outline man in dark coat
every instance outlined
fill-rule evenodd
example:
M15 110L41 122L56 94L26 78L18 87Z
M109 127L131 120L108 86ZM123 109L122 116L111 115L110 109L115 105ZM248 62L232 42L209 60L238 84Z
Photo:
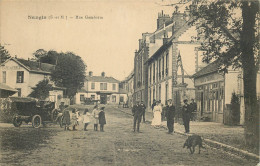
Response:
M143 122L145 122L145 111L146 107L143 101L141 101L141 104L139 106L141 110L143 113L142 118L143 116Z
M132 111L134 118L134 125L133 129L134 127L134 133L136 130L136 122L137 124L137 132L139 132L140 124L143 113L141 108L139 104L139 103L138 101L136 105L134 105L134 106L132 110Z
M183 121L185 129L185 133L189 133L190 121L190 114L191 114L189 105L188 104L188 100L186 99L182 102L184 102L184 104L182 108L182 113Z
M195 101L194 103L194 99L191 99L190 107L191 113L191 120L193 121L197 120L196 119L197 105Z
M175 106L173 104L171 99L168 100L168 105L166 107L166 117L167 121L168 133L171 134L174 132L174 122L175 110Z

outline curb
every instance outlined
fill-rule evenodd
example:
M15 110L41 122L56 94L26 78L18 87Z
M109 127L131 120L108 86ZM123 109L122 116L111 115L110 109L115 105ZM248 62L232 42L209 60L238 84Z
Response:
M225 151L226 152L232 153L232 154L243 157L247 159L260 160L260 156L257 155L244 150L239 149L219 142L208 139L202 137L204 143L211 147L218 149L221 149ZM188 134L178 131L175 130L174 133L176 133L180 135L187 136L189 136L193 134ZM133 114L123 111L120 110L120 111L130 115L132 115ZM162 125L161 127L167 130L168 128L166 126ZM147 122L151 123L151 121L147 120Z
M226 152L232 153L232 154L243 157L247 159L252 159L260 161L258 160L260 160L260 156L257 155L244 150L239 149L222 143L201 137L203 139L204 143L211 147L218 149L221 149L225 151ZM187 134L179 131L175 131L173 132L184 136L190 136L193 134ZM169 129L165 126L162 126L162 128L167 129Z

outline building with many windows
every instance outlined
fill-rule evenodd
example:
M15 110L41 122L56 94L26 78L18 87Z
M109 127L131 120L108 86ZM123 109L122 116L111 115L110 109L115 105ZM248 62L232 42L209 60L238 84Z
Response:
M84 87L76 93L75 98L75 104L84 104L87 98L93 100L97 100L102 104L117 104L121 103L126 102L127 98L127 94L125 90L121 89L119 89L119 81L112 77L109 77L105 76L105 72L101 72L101 76L93 76L93 72L90 71L88 77L87 75L84 83Z

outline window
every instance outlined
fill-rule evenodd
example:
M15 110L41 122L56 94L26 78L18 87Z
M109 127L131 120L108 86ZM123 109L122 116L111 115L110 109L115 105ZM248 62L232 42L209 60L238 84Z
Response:
M162 78L164 78L164 59L165 59L163 55L162 62Z
M91 95L91 99L94 100L95 100L95 95Z
M116 84L113 84L113 90L116 90Z
M159 59L158 66L159 79L161 79L161 59Z
M149 73L150 79L149 77L150 83L151 85L152 75L152 67L151 65L149 69Z
M19 92L16 93L18 93L18 97L21 97L21 88L17 88L15 89Z
M169 53L167 51L166 58L166 71L165 75L167 76L168 74L169 62L168 63L169 59L168 61L169 57L168 59Z
M23 83L24 81L24 71L17 71L17 83Z
M80 101L84 101L85 98L84 95L80 95Z
M112 95L112 102L116 102L116 96L114 95Z
M6 83L6 71L3 71L2 74L2 83Z
M100 83L100 90L107 90L107 83Z
M95 89L95 83L91 83L91 89Z

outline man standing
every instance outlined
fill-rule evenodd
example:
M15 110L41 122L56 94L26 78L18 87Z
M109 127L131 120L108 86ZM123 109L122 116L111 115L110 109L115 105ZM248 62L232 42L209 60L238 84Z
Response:
M194 99L191 99L190 107L191 113L191 120L194 121L196 120L196 116L197 106L196 102L194 102Z
M166 117L167 121L168 133L171 134L174 132L174 123L175 109L175 105L174 107L173 103L171 99L168 100L168 105L166 107Z
M184 104L182 108L182 113L183 121L185 129L185 133L189 133L190 116L190 109L188 104L188 100L186 99L182 102L184 102Z
M134 105L133 109L132 107L132 111L134 118L134 128L133 126L134 130L135 133L136 130L136 122L137 124L137 132L139 132L139 129L142 115L143 115L142 109L140 109L140 106L138 101L136 105Z
M145 111L146 107L143 101L141 101L141 104L139 106L141 110L143 113L142 117L143 115L143 122L145 122Z
M156 107L156 100L154 98L152 106L151 105L152 108L152 112L154 108L155 105Z

